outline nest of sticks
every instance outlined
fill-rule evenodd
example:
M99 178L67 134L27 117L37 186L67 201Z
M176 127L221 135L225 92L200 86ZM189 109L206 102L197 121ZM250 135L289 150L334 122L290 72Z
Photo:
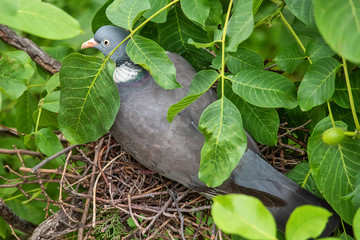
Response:
M25 184L36 183L40 186L42 195L32 200L44 201L48 204L44 210L48 218L38 226L33 225L30 239L195 239L230 239L230 237L217 229L211 218L211 201L203 196L144 167L123 150L108 134L97 141L82 146L78 146L66 154L66 163L58 169L40 168L34 175L31 168L24 165L17 172L7 166L8 171L18 175L18 179L6 179L8 184L0 185L1 188L16 187L28 198L33 198L22 189ZM261 151L268 162L281 172L286 173L300 162L307 159L305 144L308 132L303 125L296 128L287 128L287 124L281 124L278 136L278 145L274 147L260 146ZM58 183L59 199L52 199L48 196L45 183ZM21 154L31 154L26 150L14 149L22 163ZM304 139L299 140L294 134L295 130L303 132ZM59 212L51 213L51 205L59 207Z

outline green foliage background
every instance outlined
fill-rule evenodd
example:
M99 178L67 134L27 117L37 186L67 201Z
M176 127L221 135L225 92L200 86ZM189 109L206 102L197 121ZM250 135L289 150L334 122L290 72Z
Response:
M332 0L330 5L327 0L287 0L283 1L241 0L234 1L216 0L116 0L112 1L88 0L67 1L3 0L3 6L0 10L0 22L17 30L19 34L28 37L63 64L60 74L51 75L40 68L23 52L14 49L0 41L0 121L3 126L14 128L25 135L18 137L0 137L1 148L29 148L50 156L63 148L53 131L60 129L72 144L80 144L95 140L107 132L114 120L119 104L116 88L111 79L111 61L92 49L83 52L92 56L79 55L81 43L91 38L96 29L105 24L114 24L130 31L127 53L134 61L150 71L158 84L167 89L180 87L176 80L173 67L164 50L176 52L188 60L198 72L186 97L169 109L167 118L170 122L179 111L195 100L217 80L219 99L205 110L200 120L199 129L204 133L206 140L202 153L199 178L209 186L216 187L226 179L238 162L246 147L243 125L258 142L269 145L276 145L280 120L288 121L291 126L298 126L311 119L310 131L312 135L308 143L309 161L294 169L289 175L303 187L324 198L347 224L359 225L359 214L353 219L359 205L360 140L359 135L360 126L357 117L359 110L359 74L360 54L357 46L360 39L360 2L350 0ZM30 221L40 223L43 219L44 203L29 201L15 188L0 189L0 197L21 216ZM227 220L221 218L221 212L229 211L231 204L240 204L248 201L262 209L263 216L268 215L257 200L239 197L218 197L214 205L220 209L213 219L220 225ZM348 137L336 146L325 145L321 139L323 131L335 126L341 127ZM314 231L308 237L317 237L329 214L320 210L311 210L320 220L312 224ZM0 154L0 165L9 165L15 170L20 167L16 157ZM36 197L41 193L37 185L29 185L27 191ZM108 103L101 107L93 105L95 94ZM23 160L29 168L37 164L36 159L26 156ZM252 238L235 226L235 230L229 228L224 231ZM49 168L63 165L64 158L60 157L49 164ZM4 178L13 179L14 175L0 167L0 173ZM47 186L50 197L57 198L56 187ZM303 217L306 222L314 216L298 213L294 219ZM0 237L9 236L9 228L0 229ZM290 223L290 229L302 228L295 220ZM267 233L276 238L273 223ZM293 229L285 233L289 239L293 239ZM89 121L80 114L91 114L93 120ZM93 86L100 86L104 91L95 93ZM68 111L70 107L84 107L79 111ZM89 91L75 91L81 86L88 87ZM79 86L75 87L68 81L75 81ZM254 219L259 225L264 221ZM76 97L83 100L72 101ZM158 57L154 59L153 50ZM85 66L92 66L88 71Z

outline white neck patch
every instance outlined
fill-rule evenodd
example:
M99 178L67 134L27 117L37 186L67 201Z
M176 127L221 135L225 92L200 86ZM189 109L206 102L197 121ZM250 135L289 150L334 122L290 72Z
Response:
M116 83L118 83L130 81L134 79L142 70L142 68L138 68L136 67L132 64L128 62L126 62L117 67L116 67L114 72L113 74L113 78Z

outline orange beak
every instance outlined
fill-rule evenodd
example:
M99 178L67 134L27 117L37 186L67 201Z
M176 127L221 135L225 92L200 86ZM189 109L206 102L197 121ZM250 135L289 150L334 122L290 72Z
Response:
M91 39L85 42L81 45L81 48L82 50L88 48L92 48L96 46L97 45L99 44L94 40L94 38Z

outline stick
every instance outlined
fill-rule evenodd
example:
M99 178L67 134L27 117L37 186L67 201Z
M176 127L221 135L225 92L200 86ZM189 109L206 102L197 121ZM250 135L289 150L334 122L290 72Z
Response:
M65 153L66 153L74 148L78 146L79 145L72 145L68 147L55 154L44 160L38 164L34 167L33 166L32 170L34 173L40 168L47 163L59 156Z
M33 42L30 39L17 35L13 30L6 26L0 24L0 37L3 41L12 46L27 53L33 61L34 61L41 67L45 70L53 74L59 72L61 67L61 63L56 60L49 55Z
M37 225L34 224L23 219L17 215L7 206L3 200L4 199L0 199L0 216L10 225L14 228L19 230L25 233L29 233L29 234L33 232L37 226Z

